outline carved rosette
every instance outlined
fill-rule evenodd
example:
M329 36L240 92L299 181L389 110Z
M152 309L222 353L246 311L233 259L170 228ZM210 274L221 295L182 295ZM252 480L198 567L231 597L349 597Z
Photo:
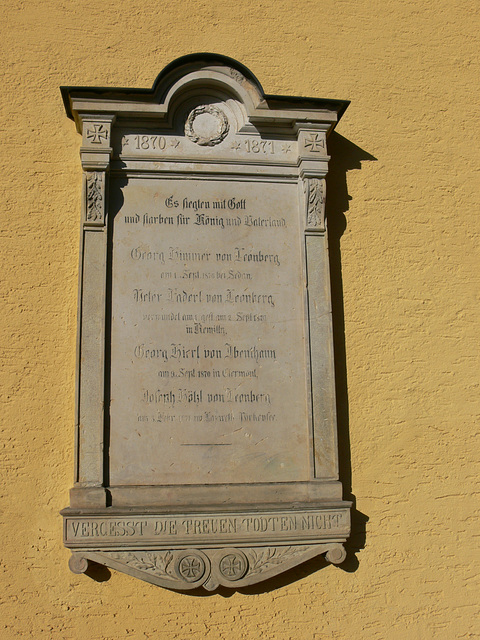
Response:
M311 178L306 178L304 182L304 188L306 196L306 229L314 231L325 231L325 210L326 192L325 179L313 177Z
M325 554L325 559L331 564L340 564L347 557L342 543L326 543L318 545L299 545L212 549L150 550L138 550L92 551L74 552L69 564L73 573L82 573L88 569L88 560L102 564L157 585L178 590L189 590L202 586L208 591L212 591L221 586L236 588L247 586L273 577L302 563L318 555Z

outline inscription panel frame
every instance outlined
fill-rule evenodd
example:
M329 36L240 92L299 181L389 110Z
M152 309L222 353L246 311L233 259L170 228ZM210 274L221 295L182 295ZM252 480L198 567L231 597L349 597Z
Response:
M350 532L350 503L343 501L339 479L327 228L325 218L325 177L328 171L327 138L349 104L345 101L266 96L253 74L237 62L222 56L206 54L183 57L165 68L150 90L62 87L67 112L82 135L81 160L84 175L82 209L78 322L75 450L75 476L68 509L64 509L64 544L72 550L71 570L82 573L90 562L99 562L151 582L176 589L188 589L202 585L211 591L220 584L235 587L264 580L322 552L335 565L345 559L343 544ZM112 337L113 255L120 244L114 230L116 217L127 214L115 197L115 184L135 188L140 184L165 185L169 182L188 186L193 180L210 186L226 180L231 186L252 185L251 191L266 185L290 185L297 193L297 207L287 213L299 222L298 258L302 271L298 294L302 307L295 315L303 327L305 344L294 343L303 381L295 372L295 386L303 388L305 414L292 417L308 451L308 469L297 462L295 480L283 481L281 471L260 481L233 478L229 481L176 483L162 480L161 470L141 481L142 458L139 454L133 480L124 483L120 471L112 484L112 451L123 451L117 429L122 417L111 412L113 362L115 377L123 362L115 353L121 341ZM183 522L221 522L222 517L262 523L256 531L234 531L226 538L212 525L204 536L184 536L174 541L134 534L127 540L106 540L100 522L179 522L179 513ZM290 535L279 527L266 533L264 522L302 522L302 518L327 518L334 514L337 521L331 529L297 530ZM276 405L284 414L288 388L282 377L282 361L272 369L278 388ZM90 523L87 536L72 536L72 523ZM163 401L175 399L173 387L164 394ZM130 368L124 387L136 380ZM195 286L182 293L199 296Z

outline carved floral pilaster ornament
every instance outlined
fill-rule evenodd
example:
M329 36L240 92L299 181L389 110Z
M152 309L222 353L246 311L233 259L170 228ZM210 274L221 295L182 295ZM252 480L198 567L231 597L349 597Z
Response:
M344 544L350 533L350 502L344 500L339 476L331 309L325 212L328 138L349 103L344 101L267 96L253 74L235 60L212 54L186 56L166 67L150 89L61 88L67 112L82 136L81 159L83 182L75 436L75 479L68 507L63 510L64 544L73 552L68 566L76 575L86 572L90 563L98 563L150 583L177 590L239 588L266 580L322 554L331 565L345 560Z
M111 127L114 120L114 116L99 117L93 120L91 115L85 114L79 114L79 125L83 127L82 135L81 159L84 172L84 223L87 228L101 227L105 225L105 219L107 208L107 175L109 168L112 151L110 146L111 134Z
M92 172L87 170L86 175L86 221L90 223L104 223L105 201L105 173L96 171Z
M326 195L325 180L321 178L312 177L304 179L304 188L306 195L306 226L308 230L325 231L325 207Z

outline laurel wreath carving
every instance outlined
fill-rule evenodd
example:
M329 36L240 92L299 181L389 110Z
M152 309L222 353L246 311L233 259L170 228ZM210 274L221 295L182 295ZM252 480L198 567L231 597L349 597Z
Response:
M87 211L86 216L88 221L95 222L103 220L103 174L99 172L91 172L87 174Z
M171 567L173 559L173 554L169 551L165 552L148 552L110 553L111 557L138 570L145 571L159 577L175 578L175 575L171 572Z
M310 178L307 183L308 194L307 209L307 227L314 227L324 229L325 195L324 180L317 178Z
M312 548L311 546L291 547L269 547L261 550L249 549L250 565L249 576L260 573L306 552Z
M229 124L225 113L213 105L202 105L193 109L190 113L185 124L185 135L197 144L203 146L213 146L222 142L228 133L229 129ZM211 115L217 120L217 131L215 135L204 137L199 136L194 129L194 120L200 115L206 113Z

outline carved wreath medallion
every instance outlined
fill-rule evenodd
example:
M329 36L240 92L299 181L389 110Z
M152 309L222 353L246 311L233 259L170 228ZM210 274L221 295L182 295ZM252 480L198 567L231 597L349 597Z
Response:
M195 143L202 146L213 146L222 142L227 135L229 130L229 124L225 113L214 105L202 105L193 109L190 113L185 124L185 133L187 137Z

